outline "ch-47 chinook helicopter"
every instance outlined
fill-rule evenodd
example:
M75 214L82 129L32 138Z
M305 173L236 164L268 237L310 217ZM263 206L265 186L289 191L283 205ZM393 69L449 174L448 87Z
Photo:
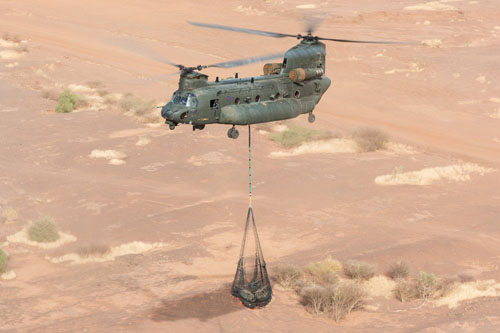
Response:
M307 35L294 35L203 23L188 22L193 25L206 28L219 29L278 38L293 37L301 40L298 44L287 51L281 63L268 63L264 65L264 75L245 78L236 78L208 82L208 76L198 72L205 68L212 67L228 68L278 58L282 54L273 54L204 66L188 67L166 62L179 68L180 77L178 90L174 92L170 102L162 107L161 114L172 131L180 123L193 125L193 130L203 130L206 124L216 123L232 125L227 134L229 138L236 139L240 135L235 125L248 125L282 120L294 118L302 114L308 114L308 119L311 123L315 121L314 109L331 84L331 80L325 76L325 45L321 40L350 43L403 44L412 44L403 42L371 41L350 40L318 37L313 35L315 23L308 26Z

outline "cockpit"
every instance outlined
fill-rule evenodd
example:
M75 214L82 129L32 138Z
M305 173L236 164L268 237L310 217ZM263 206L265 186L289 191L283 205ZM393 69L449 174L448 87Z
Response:
M192 93L187 93L182 96L181 95L178 91L174 92L170 101L171 103L176 104L182 105L184 106L196 108L198 105L198 101L196 97L197 96Z

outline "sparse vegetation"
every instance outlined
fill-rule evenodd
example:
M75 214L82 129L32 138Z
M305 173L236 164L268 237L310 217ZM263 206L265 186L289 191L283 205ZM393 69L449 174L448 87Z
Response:
M18 214L16 210L14 208L10 207L5 207L3 208L2 209L2 220L6 222L10 222L14 221L18 219Z
M57 90L53 89L44 89L41 94L42 97L46 99L54 101L58 101L60 94Z
M383 132L377 129L373 128L361 128L356 130L353 134L353 138L359 148L360 152L371 152L379 150L384 149L386 144L388 143L388 136Z
M104 256L109 253L110 253L110 247L108 246L103 245L99 244L92 244L90 245L81 247L77 250L77 254L82 258L100 257Z
M7 267L8 259L6 254L1 248L0 250L0 273L4 273L6 271Z
M52 219L47 217L45 217L40 219L31 225L28 230L28 236L30 240L35 242L46 243L53 242L57 241L60 237L56 227Z
M421 271L416 279L415 284L416 292L418 297L422 299L426 300L431 297L436 293L438 289L438 285L437 280L434 274L428 273Z
M309 264L306 267L306 271L311 277L314 283L324 285L333 284L338 281L338 273L342 271L342 265L339 260L334 259L330 256L327 256L324 260Z
M139 119L144 122L150 122L148 123L157 122L163 119L159 116L159 112L155 111L155 101L145 101L131 94L126 94L119 100L118 104L120 109L128 115L133 116Z
M281 132L274 132L269 135L269 138L273 141L288 149L296 147L306 142L317 140L326 140L338 137L340 136L337 133L328 131L322 131L314 130L297 126L290 126L285 130Z
M361 280L367 280L374 276L374 271L373 266L370 265L366 263L357 261L350 261L345 264L344 265L344 274L348 277L352 279Z
M472 282L476 280L472 275L465 273L462 273L458 274L458 279L461 283Z
M416 298L416 290L415 285L413 282L402 279L400 279L396 282L396 286L393 291L394 295L398 300L402 302L402 303L407 302L415 298Z
M290 289L295 287L299 281L303 278L303 271L296 266L292 265L285 265L281 266L277 266L275 270L274 278L278 284L279 284L284 288Z
M409 266L406 262L402 261L398 261L392 264L391 264L387 272L387 276L394 280L402 279L406 279L409 275L409 270L410 272Z
M68 113L73 111L77 105L79 101L79 97L68 89L65 89L59 96L58 100L58 104L56 108L56 112L59 113Z
M300 292L301 299L301 303L305 306L307 310L316 315L321 313L325 311L327 303L330 298L330 290L322 286L316 285L308 285L303 288Z
M361 287L357 284L352 282L341 282L336 284L333 290L330 295L329 299L327 303L327 311L330 312L335 321L338 322L346 316L351 312L362 307L364 300L365 294Z

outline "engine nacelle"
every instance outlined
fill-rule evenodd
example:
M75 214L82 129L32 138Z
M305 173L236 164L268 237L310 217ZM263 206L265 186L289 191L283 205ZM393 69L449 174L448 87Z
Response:
M290 70L289 75L290 80L294 82L303 82L303 81L321 77L322 75L323 77L324 72L323 68L298 68Z
M282 66L282 64L280 63L268 63L264 65L263 69L264 75L268 75L279 74L281 70Z

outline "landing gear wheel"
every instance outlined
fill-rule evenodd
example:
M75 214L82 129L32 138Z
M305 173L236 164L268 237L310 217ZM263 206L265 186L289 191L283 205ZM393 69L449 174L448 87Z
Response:
M172 124L170 124L169 127L170 130L174 130L176 126Z
M201 124L203 125L198 125L197 128L199 130L203 130L205 128L205 124Z
M239 131L234 127L233 127L229 129L227 133L228 137L233 139L237 139L239 136Z
M315 115L311 113L309 113L308 119L309 123L313 123L315 120Z

